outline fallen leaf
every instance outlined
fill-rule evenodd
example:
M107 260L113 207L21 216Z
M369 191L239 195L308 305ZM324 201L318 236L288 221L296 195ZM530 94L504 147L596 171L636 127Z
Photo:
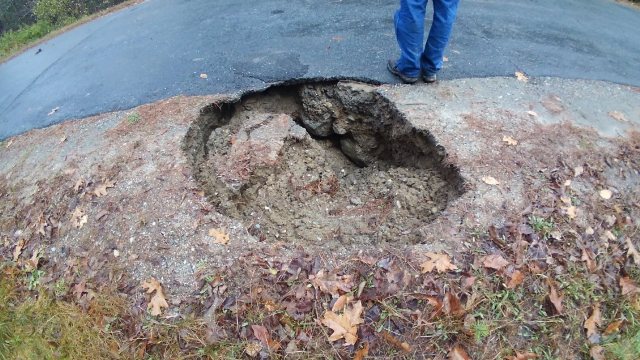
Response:
M201 73L200 76L201 79L207 79L208 77L209 76L205 73Z
M448 355L448 359L451 360L471 360L470 356L467 353L460 345L457 345L451 349Z
M229 241L229 235L222 229L216 228L212 228L208 230L208 235L213 238L215 243L221 244L223 245L227 245Z
M523 72L517 71L516 70L515 75L517 79L518 80L524 82L528 82L528 78Z
M255 336L262 344L262 345L266 347L270 347L272 341L267 329L264 326L260 325L252 325L251 328Z
M586 331L587 337L591 343L596 343L599 339L598 328L601 324L602 318L601 320L600 304L595 304L593 308L591 316L584 321L584 327Z
M606 230L601 237L602 240L605 241L613 241L617 240L617 238L610 230Z
M527 115L528 114L533 117L538 117L538 114L534 111L527 111Z
M604 332L604 335L610 335L614 333L619 332L620 328L624 322L624 320L617 320L615 321L614 321L607 326Z
M595 233L594 229L590 226L585 229L585 234L588 235L593 235Z
M411 346L406 342L403 342L397 338L389 332L385 330L384 329L381 333L383 339L396 348L406 353L410 353L412 350Z
M74 186L74 191L78 192L85 184L84 179L81 178L77 180Z
M501 183L493 177L489 176L487 176L482 178L482 181L489 185L497 185Z
M509 357L508 360L530 360L537 359L538 357L538 355L529 352L525 353L522 353L516 352L516 355L514 356Z
M483 265L484 267L500 271L501 270L505 268L509 263L508 261L504 259L501 255L497 254L492 254L494 255L489 255L484 257L483 260Z
M566 212L564 213L571 219L575 219L577 216L577 207L575 206L567 206L569 207L565 207L561 208Z
M368 357L369 349L369 343L367 342L365 342L362 348L358 349L355 354L353 360L364 360L367 355Z
M345 346L351 345L355 345L358 339L357 335L358 325L364 322L361 316L363 311L363 307L361 301L357 301L353 306L346 305L343 313L339 315L332 311L326 311L321 322L324 325L333 330L333 332L329 338L329 341L334 342L341 339L345 339Z
M14 249L13 254L13 261L16 262L17 262L23 250L26 243L27 242L23 239L22 239L18 241Z
M250 342L246 345L245 350L245 352L252 358L257 356L262 349L262 345L258 342Z
M627 252L627 256L631 257L636 265L640 265L640 254L635 247L630 238L627 237L625 240L628 248Z
M445 296L442 303L442 312L447 315L452 316L459 317L465 315L465 310L461 303L459 299L454 293L448 292Z
M608 113L609 116L618 121L623 122L627 122L629 121L624 114L618 111L612 111Z
M562 304L563 298L564 300L564 295L559 295L555 287L552 283L549 283L550 288L549 299L552 304L554 307L557 314L562 314L563 307Z
M512 146L516 146L518 143L518 141L513 138L509 136L503 136L502 141L506 143L507 145Z
M442 273L458 269L457 266L451 263L449 255L445 254L440 254L429 252L425 255L431 259L424 262L420 265L422 269L422 273L427 273L432 272L435 268L438 273Z
M600 197L606 200L607 200L611 199L612 195L613 195L611 191L607 189L602 189L604 190L600 190L599 193Z
M339 297L336 301L332 307L332 312L337 312L343 310L346 304L351 300L350 297L345 294Z
M80 207L76 207L76 208L72 214L71 218L71 222L72 226L78 229L83 227L87 222L88 218L88 214L87 216Z
M101 184L95 188L93 192L95 196L99 197L103 196L107 194L107 190L108 188L112 188L115 186L115 182L111 180L103 180Z
M167 302L163 291L162 286L156 279L152 278L142 284L142 288L145 289L147 294L151 294L154 293L151 298L147 307L149 309L151 309L151 316L157 316L161 314L163 308L168 308L169 306Z
M621 292L623 296L632 295L636 294L640 292L640 290L633 281L627 276L620 278L619 283L621 287Z
M582 255L581 260L586 262L587 268L590 272L595 272L597 268L597 262L595 261L596 257L595 253L592 250L584 248L582 250Z
M52 109L48 114L48 116L50 116L57 112L59 109L59 107L56 107Z
M577 177L583 174L584 170L583 166L578 166L574 168L574 177Z
M462 278L462 287L465 289L471 289L474 284L476 280L476 277L472 276L467 276Z
M315 275L311 275L310 277L312 285L317 288L322 292L334 295L336 296L340 294L340 292L346 293L350 292L355 285L352 275L345 275L339 276L335 274L326 274L326 270L322 269Z
M566 180L563 185L566 187L567 187L571 186L572 182L571 180Z
M524 279L524 275L521 271L517 270L511 275L511 276L510 280L506 286L507 289L514 289L518 286L523 283Z
M601 346L597 345L590 348L590 354L593 360L606 360L605 355L604 356L605 349Z
M560 199L563 203L570 206L572 203L572 201L570 197L566 196L561 196Z

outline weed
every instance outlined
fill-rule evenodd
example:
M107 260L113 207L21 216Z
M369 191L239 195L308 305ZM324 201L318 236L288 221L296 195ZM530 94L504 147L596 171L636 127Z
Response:
M474 335L476 343L480 343L487 337L491 334L491 332L488 324L484 321L478 321L473 324L472 328Z
M535 231L540 234L540 237L547 238L554 229L554 225L553 220L548 220L544 218L531 215L529 219L530 224Z
M40 285L40 281L41 277L46 273L42 270L34 269L33 271L29 272L27 283L28 289L30 290L34 290Z
M141 119L139 114L137 112L133 112L127 115L127 122L132 125L137 124L140 120Z
M608 356L607 358L615 359L620 360L625 360L640 359L640 329L636 333L631 336L625 337L616 342L608 344L605 347Z

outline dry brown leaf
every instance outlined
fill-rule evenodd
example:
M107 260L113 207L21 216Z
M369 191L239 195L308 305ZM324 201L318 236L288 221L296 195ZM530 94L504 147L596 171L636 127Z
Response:
M213 238L215 243L221 244L223 245L227 245L229 241L229 235L222 229L216 228L212 228L208 230L208 235Z
M315 275L311 275L310 278L313 286L317 288L322 292L338 296L341 292L346 293L350 292L355 285L352 275L343 275L339 276L335 274L326 274L326 270L322 269Z
M538 114L534 111L527 111L528 114L533 117L538 117Z
M324 325L333 330L333 332L329 338L329 341L333 342L341 339L345 339L345 346L351 345L355 345L358 339L357 335L358 325L364 322L361 316L363 311L363 307L361 301L358 301L352 306L347 305L342 314L337 314L332 311L326 311L321 322Z
M572 201L570 197L566 196L561 196L560 199L564 204L570 206L572 205Z
M368 357L369 349L369 343L365 341L363 347L357 350L354 356L353 360L364 360L367 355Z
M618 111L612 111L608 113L609 116L618 121L623 122L627 122L629 121L624 114Z
M539 356L534 353L526 352L527 353L522 353L516 352L516 355L508 358L510 360L531 360L539 358L537 357Z
M612 191L611 191L607 189L602 189L604 190L600 190L599 193L600 197L606 200L612 199L611 198L613 194Z
M636 265L640 265L640 254L635 247L630 238L627 237L625 240L628 248L627 252L627 256L631 257Z
M583 248L582 251L582 255L581 260L585 261L589 272L595 272L597 269L596 255L593 251L589 249Z
M151 310L151 316L157 316L161 314L163 308L168 308L169 306L167 302L163 291L162 286L156 279L152 278L142 283L142 288L145 289L147 294L153 294L148 304L147 308Z
M448 272L449 271L458 269L457 266L451 263L449 255L445 254L439 254L431 252L427 252L425 255L431 259L426 261L421 264L422 273L427 273L431 272L435 269L440 273Z
M345 294L339 297L334 304L331 311L336 312L343 310L346 304L352 300L353 299Z
M561 207L563 208L567 216L571 219L575 219L577 216L577 207L575 206L570 206L568 207Z
M584 170L583 166L578 166L574 168L574 177L577 177L583 174Z
M593 308L591 316L584 321L584 327L586 331L587 337L591 343L596 343L595 338L599 338L598 332L598 328L601 324L602 318L601 320L600 304L595 304Z
M13 254L13 261L16 262L17 262L23 250L26 243L27 242L23 239L20 239L17 243L14 249Z
M563 306L562 307L562 302L564 298L564 295L560 295L553 284L549 283L550 288L549 299L549 300L553 306L557 314L562 314Z
M251 327L254 334L257 339L261 342L264 347L272 348L273 350L274 345L275 345L268 331L264 326L260 325L252 325Z
M86 215L80 207L76 207L76 208L72 214L71 219L71 223L73 227L77 228L81 228L86 224L88 219L88 215Z
M115 186L115 182L111 180L103 180L101 184L94 189L93 194L98 197L99 197L103 196L107 194L107 189L112 188Z
M615 321L614 321L607 326L604 332L604 335L610 335L612 334L620 331L620 328L624 322L624 320L617 320Z
M597 345L590 348L590 354L593 360L606 360L605 353L605 349L601 346Z
M516 270L511 276L510 280L506 286L507 289L514 289L518 286L523 283L524 279L524 273L518 270Z
M510 264L509 263L509 262L502 257L501 255L497 254L492 254L494 255L489 255L484 257L483 260L483 265L484 267L500 271Z
M637 294L640 293L640 290L634 282L633 280L632 280L627 276L620 278L619 283L621 287L621 292L624 296Z
M411 346L406 342L403 342L397 338L389 332L385 330L384 329L381 333L383 339L396 348L406 353L410 353L412 350Z
M470 356L467 353L460 345L457 345L451 349L448 355L448 359L451 360L471 360Z
M503 136L502 141L506 143L509 146L516 146L518 143L518 141L513 138L509 136Z
M459 299L454 293L449 292L446 293L442 303L442 312L447 315L457 317L463 316L466 312Z
M524 82L528 82L528 78L524 73L520 71L516 71L515 74L515 78L516 76L517 80Z
M482 177L482 181L489 185L499 185L500 183L498 180L493 177L489 176L484 176L486 177Z

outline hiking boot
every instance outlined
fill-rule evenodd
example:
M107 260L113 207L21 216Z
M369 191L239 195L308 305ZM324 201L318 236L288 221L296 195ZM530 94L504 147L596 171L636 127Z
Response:
M426 73L422 75L423 81L426 83L432 83L436 82L437 79L436 74L426 74Z
M419 77L414 77L408 76L402 73L397 69L395 60L392 59L388 61L387 67L388 71L399 78L403 83L410 84L417 82L418 78Z

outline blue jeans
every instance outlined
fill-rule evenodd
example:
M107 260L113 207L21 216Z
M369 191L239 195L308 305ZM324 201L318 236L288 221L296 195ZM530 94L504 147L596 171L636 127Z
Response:
M456 16L459 0L433 0L434 10L433 20L427 41L423 49L424 27L427 0L400 0L400 8L394 16L397 41L401 50L401 54L396 64L396 68L406 76L417 77L422 73L429 75L435 74L442 68L444 52L448 42Z

